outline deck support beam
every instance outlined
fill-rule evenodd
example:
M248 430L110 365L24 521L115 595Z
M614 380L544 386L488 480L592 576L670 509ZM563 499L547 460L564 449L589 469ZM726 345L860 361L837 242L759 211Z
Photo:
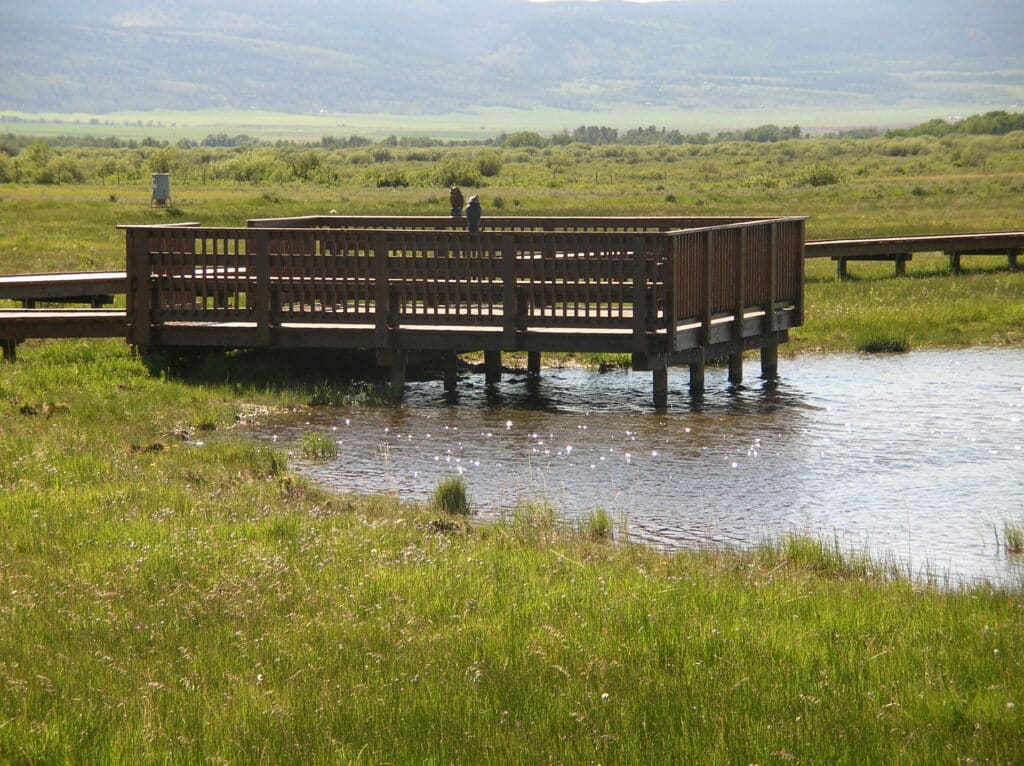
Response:
M485 381L487 386L499 384L501 380L501 351L484 351Z

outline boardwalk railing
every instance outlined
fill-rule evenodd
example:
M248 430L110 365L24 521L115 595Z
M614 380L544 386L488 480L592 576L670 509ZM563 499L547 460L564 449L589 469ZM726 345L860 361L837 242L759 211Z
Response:
M516 219L488 220L485 232L467 232L449 227L446 219L376 219L345 219L319 217L315 220L253 222L245 229L126 226L129 341L140 346L293 346L373 349L385 363L411 351L585 351L633 353L636 368L652 369L782 343L786 330L802 323L804 219Z

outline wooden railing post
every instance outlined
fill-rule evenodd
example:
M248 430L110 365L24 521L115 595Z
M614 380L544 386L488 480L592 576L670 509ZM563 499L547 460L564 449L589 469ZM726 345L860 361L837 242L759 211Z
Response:
M384 233L378 233L373 236L372 243L374 255L375 290L375 321L376 343L378 352L390 347L389 328L390 302L389 271L388 266L389 257L388 244Z
M744 315L746 299L747 246L748 242L746 226L739 229L738 255L735 279L734 334L734 339L742 339L744 327Z
M702 346L710 346L712 342L711 332L713 311L712 280L713 232L709 230L704 233L704 251L702 261L702 278L703 286L701 328Z
M504 234L501 238L502 268L502 288L503 345L510 350L517 348L517 335L520 330L525 328L520 327L521 320L518 303L516 259L517 255L514 236L510 234Z
M765 308L768 319L767 329L772 332L776 331L778 322L776 314L776 284L778 268L778 257L779 223L771 223L770 228L770 246L768 270L768 304Z
M248 238L247 251L248 259L256 275L255 293L253 297L253 312L256 318L257 330L256 344L270 346L270 295L271 287L269 257L269 235L266 229L256 229L251 231Z
M128 228L126 232L126 268L127 272L126 319L128 330L128 342L142 349L150 344L153 307L153 296L154 286L151 280L151 271L148 254L148 232L143 230Z
M647 334L649 305L648 301L646 255L641 237L631 238L630 245L633 255L632 273L633 347L633 353L647 353L649 349Z
M678 283L679 277L678 236L671 237L662 233L658 238L665 254L666 265L665 292L666 350L671 353L676 350L676 328L678 317Z

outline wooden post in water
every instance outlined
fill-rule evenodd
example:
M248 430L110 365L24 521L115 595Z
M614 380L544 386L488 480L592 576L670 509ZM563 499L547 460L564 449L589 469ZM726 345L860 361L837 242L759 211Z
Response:
M541 352L532 351L528 352L527 363L527 374L531 377L539 377L541 368Z
M487 385L494 385L500 382L501 378L501 351L484 351L485 377L485 381Z
M664 355L659 354L650 356L650 364L652 372L653 382L653 403L655 408L662 409L667 407L668 401L668 396L667 361Z
M690 376L689 385L690 391L692 396L699 396L703 394L705 387L705 361L702 355L689 363L689 372Z
M444 390L447 394L456 392L458 377L458 356L453 352L444 352L443 357Z
M761 362L762 378L769 380L775 380L778 376L778 344L763 346L760 351L761 355Z
M728 360L729 369L728 376L728 380L731 384L738 385L742 383L743 375L743 352L741 351L729 355Z
M407 352L403 351L393 351L391 356L390 371L390 397L393 402L401 402L404 398L404 388L406 377L406 371L408 356Z

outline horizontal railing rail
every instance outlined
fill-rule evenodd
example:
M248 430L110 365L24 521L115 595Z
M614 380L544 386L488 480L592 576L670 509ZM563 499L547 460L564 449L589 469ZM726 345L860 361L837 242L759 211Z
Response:
M753 217L736 217L712 216L700 217L666 216L626 217L592 216L486 216L481 223L481 229L495 231L648 232L653 232L721 225L750 221L763 220ZM311 215L307 216L260 219L249 219L246 224L251 228L375 228L456 230L466 229L466 219L447 216L376 216L354 215Z

